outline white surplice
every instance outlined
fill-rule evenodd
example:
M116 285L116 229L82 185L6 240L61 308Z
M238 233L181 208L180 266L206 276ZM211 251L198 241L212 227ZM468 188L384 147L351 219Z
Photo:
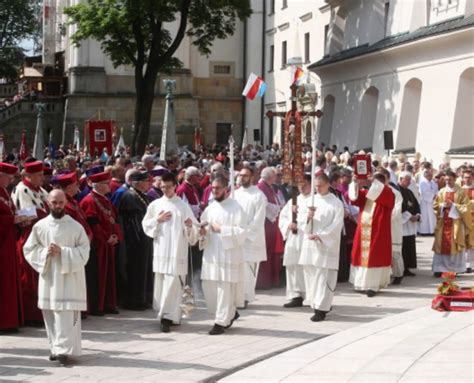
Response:
M257 279L259 262L266 260L265 223L267 200L265 196L261 190L252 184L249 188L241 187L235 191L234 198L242 208L247 218L246 227L247 225L247 234L242 249L245 263L244 268L244 297L245 301L252 302L255 298L255 288Z
M398 190L391 186L390 187L395 196L395 205L392 211L391 224L392 252L392 273L394 277L403 277L404 270L404 266L402 254L403 229L402 212L402 208L403 198L401 194Z
M433 203L436 196L438 192L438 186L436 182L432 180L428 181L426 178L422 177L419 186L420 200L421 220L419 224L418 231L421 234L433 234L435 229L436 223L436 217L434 212Z
M59 355L81 355L81 323L80 312L87 309L86 293L85 266L89 257L90 244L87 236L82 226L68 215L56 220L50 215L35 224L23 250L27 262L39 273L38 306L43 312L52 354ZM48 255L48 246L53 243L61 247L61 254L57 256Z
M191 207L177 196L170 198L163 196L150 204L142 221L142 226L145 234L153 239L153 270L155 274L154 295L154 308L158 313L158 319L168 319L179 324L181 317L180 304L188 268L188 247L197 242L198 230L196 226L197 222ZM161 223L157 221L159 215L162 211L172 213L169 221ZM186 228L184 223L189 217L193 222L193 228Z
M341 234L344 223L344 208L342 202L334 195L330 193L324 195L316 195L314 205L316 209L312 222L308 223L305 228L305 234L302 245L302 249L299 263L303 265L304 269L306 288L306 294L312 308L316 310L329 311L332 303L337 281L337 271L339 266L340 246ZM321 240L309 240L309 234L317 234Z
M204 250L201 274L201 278L203 282L203 289L209 313L215 313L215 323L222 326L228 326L235 313L235 307L241 307L244 303L243 290L237 285L243 283L243 273L244 257L242 249L247 233L246 224L248 220L243 210L233 198L227 198L221 202L217 201L207 207L201 216L201 222L208 223L206 235L199 242L200 248ZM222 225L219 233L211 231L211 224Z
M279 228L285 241L285 246L283 258L283 264L286 269L286 281L287 279L286 295L287 301L299 297L304 298L306 289L305 284L303 266L299 264L303 239L304 237L308 211L308 207L311 203L311 199L310 194L306 195L298 195L296 204L298 208L297 217L297 233L293 233L288 227L292 222L292 202L290 199L281 211L279 219Z

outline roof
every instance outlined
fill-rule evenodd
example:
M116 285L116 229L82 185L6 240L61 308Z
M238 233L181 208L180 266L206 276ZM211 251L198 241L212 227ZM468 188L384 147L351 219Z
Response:
M362 45L339 52L331 56L327 55L315 63L311 64L308 68L311 69L334 63L352 58L379 51L418 40L458 30L470 28L470 27L474 26L474 14L468 17L463 16L451 19L438 23L422 27L412 32L406 32L390 36L387 37L371 45L367 44Z

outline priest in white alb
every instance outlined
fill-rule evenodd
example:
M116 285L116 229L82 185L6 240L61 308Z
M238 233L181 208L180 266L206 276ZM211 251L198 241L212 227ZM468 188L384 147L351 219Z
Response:
M333 194L329 192L329 178L324 172L315 176L315 186L317 193L314 199L314 206L308 207L307 223L305 229L305 234L302 245L302 249L299 263L304 266L304 274L307 298L315 314L309 319L316 322L324 320L331 307L336 287L339 262L341 235L344 223L344 208L342 202Z
M307 218L307 210L311 200L311 177L306 175L301 186L299 185L300 194L298 195L296 205L290 199L286 204L281 211L279 219L279 228L285 241L285 247L283 259L283 264L286 270L286 296L287 302L283 306L286 308L301 307L305 298L306 288L303 267L299 263ZM293 222L293 212L296 212L296 223Z
M267 199L261 190L252 184L254 170L249 167L243 167L239 173L240 183L241 187L235 191L235 199L243 209L247 218L247 235L242 249L244 258L244 282L242 285L244 292L244 307L255 299L255 290L260 261L266 261L265 220L266 215Z
M81 311L87 310L86 293L85 266L89 257L90 244L86 233L81 224L65 214L64 209L67 202L65 194L60 190L53 190L48 197L48 203L50 207L50 215L39 221L33 226L31 234L24 246L24 253L26 261L39 273L38 306L42 311L51 350L50 361L57 361L63 366L68 362L68 356L81 356Z
M142 223L145 234L153 239L153 272L155 272L153 306L157 312L162 332L169 332L171 324L180 324L182 313L181 305L188 267L188 248L197 242L197 230L192 225L197 223L194 214L189 205L182 200L175 194L176 186L176 178L172 173L162 175L161 186L164 196L153 201L148 207Z
M247 219L243 210L235 200L228 197L228 181L223 175L217 175L212 184L212 191L216 201L208 206L201 216L201 224L205 226L200 229L200 236L199 247L204 250L201 274L202 286L208 310L211 314L215 314L214 327L209 331L209 335L219 335L224 333L225 329L230 327L239 316L237 308L244 304L243 293L237 286L243 282L243 274L244 258L242 249L247 233L246 225Z

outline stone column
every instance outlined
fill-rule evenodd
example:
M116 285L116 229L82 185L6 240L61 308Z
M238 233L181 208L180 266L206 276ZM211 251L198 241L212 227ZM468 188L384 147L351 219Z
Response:
M178 153L178 149L176 137L176 123L174 107L173 103L173 99L172 90L176 88L176 80L169 80L165 79L163 81L165 88L167 92L166 97L166 102L163 126L162 131L162 135L160 155L160 160L165 160L167 156L173 155Z

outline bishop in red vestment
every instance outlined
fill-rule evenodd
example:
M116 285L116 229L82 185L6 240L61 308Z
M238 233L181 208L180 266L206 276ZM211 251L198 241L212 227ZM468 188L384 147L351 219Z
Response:
M369 189L359 189L359 180L354 175L354 181L349 188L349 197L352 204L358 206L360 210L356 232L354 238L352 253L352 266L350 280L356 290L367 291L368 297L373 297L379 289L387 286L390 280L392 253L391 226L391 216L395 203L395 196L390 187L384 184L386 177L382 174L375 174L373 181Z
M25 174L23 179L15 188L12 193L12 199L17 210L26 209L30 209L36 212L36 217L28 222L28 224L21 227L19 238L17 242L17 255L20 267L20 280L25 324L34 326L43 325L43 318L41 310L38 307L38 274L26 261L23 254L23 247L27 240L35 223L49 214L49 208L46 201L48 194L42 187L44 175L43 174L44 169L42 161L34 161L24 164L24 170Z
M16 255L16 224L24 221L24 217L15 215L15 207L6 188L10 184L18 170L17 167L7 163L0 162L0 269L0 333L16 332L22 323L22 309L19 268L18 259Z
M274 169L269 167L262 170L261 179L257 186L264 194L268 202L266 211L265 228L265 233L267 260L260 263L258 278L256 287L266 289L274 287L279 287L280 283L280 274L282 263L282 256L284 249L284 242L278 224L278 219L280 208L277 196L272 186L276 179L276 175Z
M89 311L91 315L97 315L101 316L104 312L114 314L118 313L117 309L116 275L115 256L116 258L116 246L122 238L122 234L119 226L117 222L117 213L115 208L105 195L110 191L110 187L109 180L111 175L107 172L104 172L92 175L89 178L93 186L93 191L86 196L80 203L80 206L83 210L93 233L91 247L91 253L89 261L86 267L86 272L88 295Z

